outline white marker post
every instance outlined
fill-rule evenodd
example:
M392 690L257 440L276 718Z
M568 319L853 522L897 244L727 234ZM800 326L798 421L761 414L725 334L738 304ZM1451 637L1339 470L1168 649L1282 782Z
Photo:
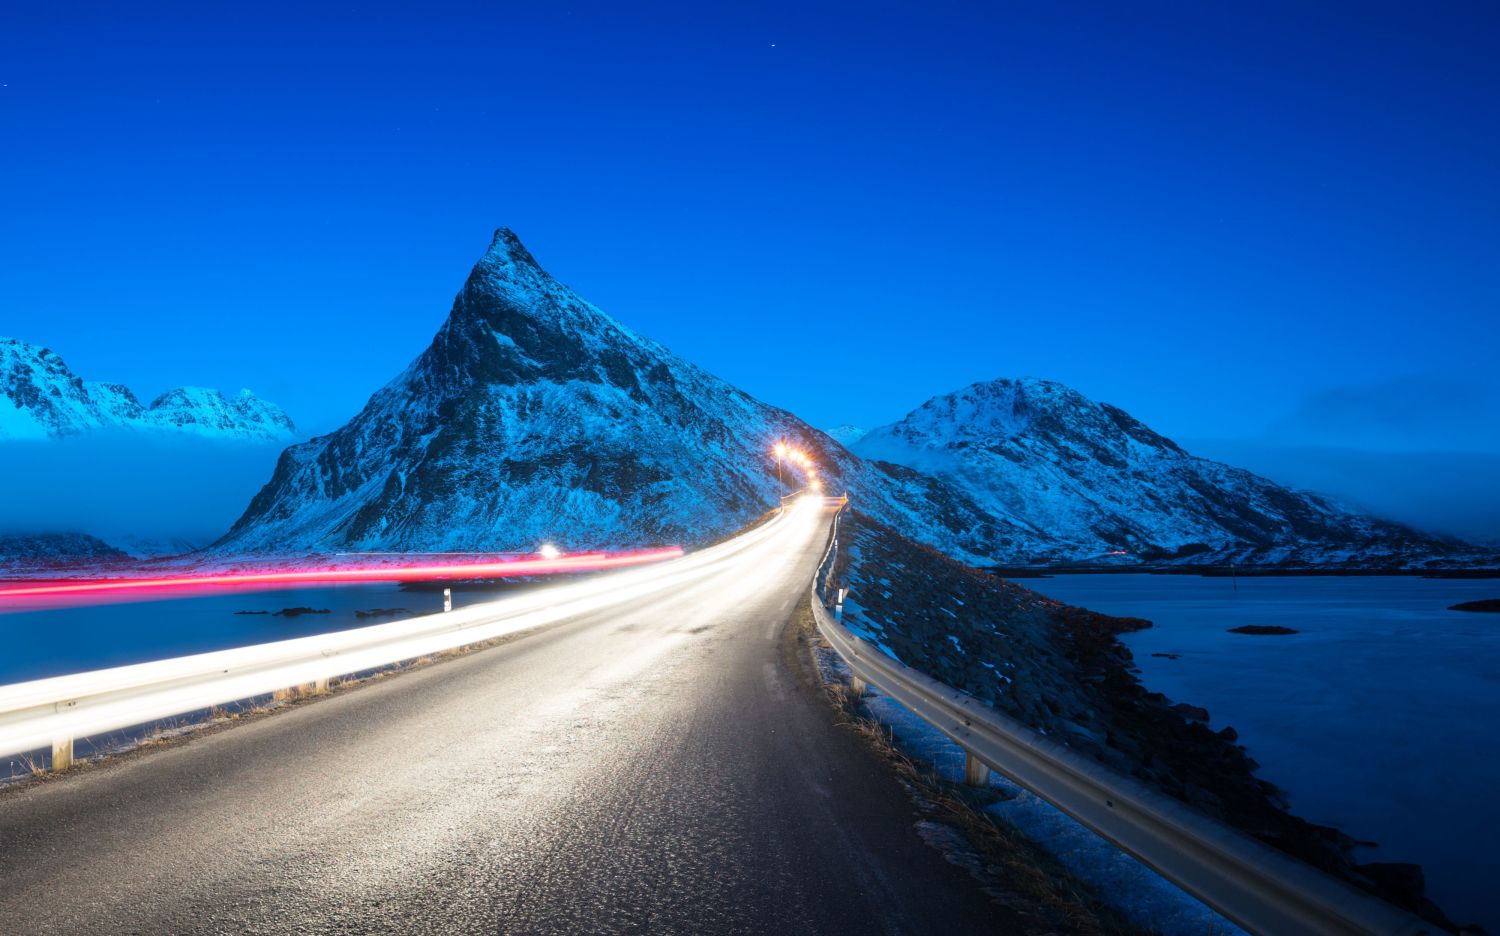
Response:
M452 601L451 588L445 588L443 591L443 612L451 612L452 608Z
M856 701L863 698L869 693L869 688L865 680L857 676L851 676L850 683L850 689ZM843 604L848 591L847 587L838 589L834 612L836 621L841 623Z

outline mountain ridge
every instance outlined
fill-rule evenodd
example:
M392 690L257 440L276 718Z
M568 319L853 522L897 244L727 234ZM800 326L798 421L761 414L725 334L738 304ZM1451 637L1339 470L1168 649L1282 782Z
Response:
M1347 509L1319 493L1296 491L1238 468L1195 456L1118 407L1093 401L1061 384L1037 378L1003 379L980 382L930 399L894 423L871 430L850 448L864 458L901 464L938 477L969 494L981 508L1033 536L1032 556L1009 556L1011 562L1107 558L1114 562L1289 564L1410 564L1461 554L1464 544Z
M254 441L286 441L295 434L295 426L283 410L244 388L233 397L211 388L177 387L160 394L147 406L126 386L119 383L82 380L53 350L12 338L0 337L0 441L27 439L57 439L107 429L177 433L219 440Z

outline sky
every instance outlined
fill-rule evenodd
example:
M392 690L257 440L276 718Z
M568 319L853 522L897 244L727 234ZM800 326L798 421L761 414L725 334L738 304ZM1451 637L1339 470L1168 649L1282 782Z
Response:
M1294 474L1312 449L1462 459L1500 453L1500 398L1494 366L1500 331L1500 7L1486 3L1205 3L285 4L68 4L12 0L0 9L0 333L54 348L85 378L125 382L146 398L177 384L255 389L312 433L337 427L426 345L496 226L513 227L548 270L615 317L761 398L822 426L889 423L933 395L999 376L1046 376L1123 407L1171 437L1286 454Z

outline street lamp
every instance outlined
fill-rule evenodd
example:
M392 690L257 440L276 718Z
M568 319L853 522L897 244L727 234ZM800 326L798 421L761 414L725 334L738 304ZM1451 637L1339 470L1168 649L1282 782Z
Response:
M778 473L778 486L780 497L785 498L785 489L783 477L782 464L783 459L787 456L788 448L784 441L779 441L774 448L775 459Z

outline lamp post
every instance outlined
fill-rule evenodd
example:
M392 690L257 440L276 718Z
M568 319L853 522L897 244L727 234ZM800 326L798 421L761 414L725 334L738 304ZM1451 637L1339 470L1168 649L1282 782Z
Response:
M784 501L785 495L785 488L783 476L782 462L787 453L787 447L784 441L779 441L775 447L774 452L778 474L778 487L780 496Z

